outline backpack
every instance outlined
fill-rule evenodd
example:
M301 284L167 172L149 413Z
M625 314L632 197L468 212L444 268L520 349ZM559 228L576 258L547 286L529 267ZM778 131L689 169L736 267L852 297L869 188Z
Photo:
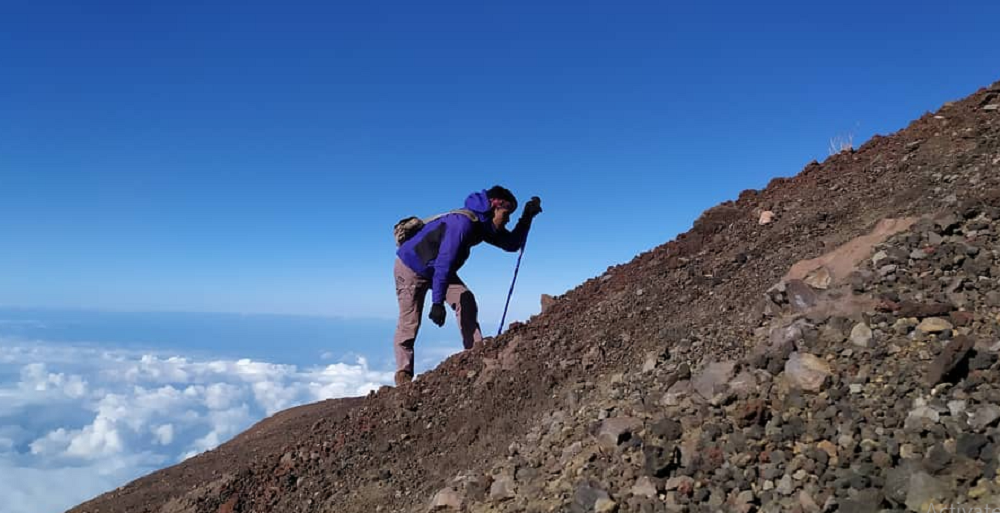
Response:
M435 215L425 219L413 216L402 219L395 224L394 229L394 236L397 247L413 237L427 224L441 217L451 214L462 214L474 222L479 221L478 217L473 211L466 209L457 209L444 213Z

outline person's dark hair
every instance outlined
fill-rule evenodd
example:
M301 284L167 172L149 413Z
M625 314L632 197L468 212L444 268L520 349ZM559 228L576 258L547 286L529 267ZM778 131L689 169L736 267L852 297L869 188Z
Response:
M499 199L509 201L514 205L514 209L516 210L518 204L517 200L510 190L498 185L496 185L486 191L487 197L490 199Z

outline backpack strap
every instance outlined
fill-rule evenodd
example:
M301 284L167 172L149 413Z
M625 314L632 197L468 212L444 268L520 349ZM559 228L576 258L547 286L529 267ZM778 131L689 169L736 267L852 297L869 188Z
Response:
M447 212L435 215L428 218L423 219L423 223L427 224L442 217L446 215L453 214L461 214L470 219L474 223L480 220L479 219L475 212L468 209L457 209Z

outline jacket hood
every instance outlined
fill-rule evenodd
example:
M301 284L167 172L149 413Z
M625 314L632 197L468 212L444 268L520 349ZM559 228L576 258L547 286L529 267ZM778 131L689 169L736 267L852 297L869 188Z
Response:
M465 198L465 208L475 212L487 230L491 232L497 231L493 226L493 220L490 214L490 198L486 196L486 189L470 194L468 198Z
M486 193L486 189L478 192L473 192L466 198L464 206L467 209L475 213L484 224L492 228L492 223L488 213L491 209L489 200Z

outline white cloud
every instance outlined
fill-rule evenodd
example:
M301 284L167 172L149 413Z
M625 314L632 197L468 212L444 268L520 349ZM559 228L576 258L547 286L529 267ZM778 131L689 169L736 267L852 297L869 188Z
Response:
M37 439L30 444L30 448L31 454L44 456L47 455L54 455L62 451L68 444L72 436L70 432L63 428L59 428L50 432L43 437Z
M216 410L222 410L243 399L244 396L243 389L235 385L224 383L216 383L206 387L204 392L205 404L209 409Z
M124 449L124 445L115 422L105 417L97 417L94 422L73 435L64 451L65 456L92 459L117 455Z
M155 437L156 443L166 446L172 443L174 435L173 424L163 424L152 428L152 432Z
M61 511L145 473L216 447L267 415L297 405L328 398L362 395L392 381L392 371L371 370L366 359L311 368L246 359L199 359L175 355L107 349L89 345L68 346L35 342L27 343L0 339L0 497L4 497L3 513L44 513Z
M38 392L46 392L61 393L67 397L75 399L83 397L87 391L87 382L79 375L67 375L63 373L50 373L44 363L32 363L22 367L20 384L24 388Z

